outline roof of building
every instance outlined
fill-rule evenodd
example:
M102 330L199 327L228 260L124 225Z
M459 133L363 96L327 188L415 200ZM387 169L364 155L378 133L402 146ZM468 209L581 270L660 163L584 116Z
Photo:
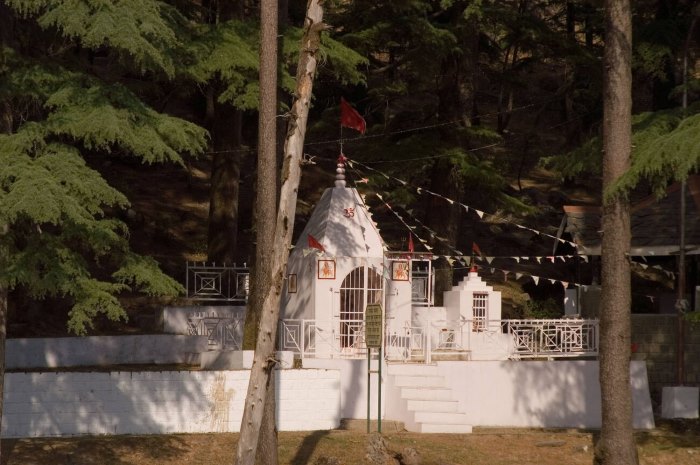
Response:
M632 205L630 213L632 237L630 254L634 256L661 256L678 254L680 249L680 198L681 192L680 183L675 183L668 188L665 195L661 198L651 195ZM563 231L570 233L580 254L593 255L600 255L601 233L601 207L585 206L564 206ZM688 178L686 193L686 254L700 254L700 176L695 175Z
M355 188L340 187L326 189L314 210L296 245L297 250L308 248L308 235L312 235L324 248L327 255L333 257L384 257L385 244L361 197Z

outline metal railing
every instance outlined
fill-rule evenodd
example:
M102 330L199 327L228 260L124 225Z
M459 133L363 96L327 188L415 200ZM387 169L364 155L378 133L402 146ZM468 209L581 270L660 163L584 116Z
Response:
M247 301L249 290L249 269L245 266L216 265L216 263L197 262L186 262L186 283L187 297L193 300L202 301L223 301L243 304Z
M341 320L321 322L316 320L304 319L286 319L280 321L278 331L278 346L280 350L293 352L302 358L314 358L318 357L331 358L362 358L367 356L364 334L364 322L360 320ZM345 330L340 332L340 322Z
M243 330L245 322L245 313L239 313L208 311L192 311L187 318L188 335L203 335L207 336L208 346L213 349L242 350L242 346Z
M598 355L599 345L599 329L598 320L571 319L557 319L555 320L502 320L502 332L513 335L514 349L514 358L524 359L529 358L554 357L592 357Z
M385 333L385 357L390 360L419 361L430 363L433 354L437 352L472 352L500 353L504 358L515 359L594 357L598 355L598 345L599 339L598 320L568 319L536 320L489 320L476 331L473 320L462 319L457 321L434 321L425 327L407 325L399 331ZM279 337L280 350L290 350L302 357L359 358L366 356L364 341L363 326L359 321L353 327L352 337L342 342L339 321L327 321L323 325L313 320L280 320Z

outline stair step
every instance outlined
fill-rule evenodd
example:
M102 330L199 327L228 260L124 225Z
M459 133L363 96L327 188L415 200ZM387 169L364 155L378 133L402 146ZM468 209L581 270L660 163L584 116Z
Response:
M452 413L457 412L458 406L458 402L453 400L407 400L407 406L408 410L416 412L418 411L437 412Z
M414 416L415 422L420 423L448 424L457 425L467 423L467 416L462 413L427 412L425 411L415 411Z
M433 361L467 361L471 360L471 351L467 350L434 350L431 356Z
M401 387L443 387L445 382L444 378L440 376L405 375L396 375L394 381L396 386Z
M450 424L428 423L423 423L418 425L417 432L426 433L442 433L465 434L472 434L472 425L460 424Z
M452 391L448 388L431 388L409 387L403 387L400 394L402 399L411 400L442 400L447 401L452 400Z
M402 375L435 376L439 376L439 370L437 365L413 364L397 363L397 364L388 364L388 374L395 376Z

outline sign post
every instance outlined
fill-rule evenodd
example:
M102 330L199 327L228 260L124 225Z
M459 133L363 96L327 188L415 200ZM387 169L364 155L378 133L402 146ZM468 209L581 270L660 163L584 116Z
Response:
M382 357L383 323L383 313L381 304L376 303L374 304L368 304L365 311L365 342L367 349L368 364L367 371L367 432L370 433L370 412L371 398L370 393L371 365L371 356L372 348L379 348L378 363L378 412L377 416L378 426L378 432L381 432L381 373Z

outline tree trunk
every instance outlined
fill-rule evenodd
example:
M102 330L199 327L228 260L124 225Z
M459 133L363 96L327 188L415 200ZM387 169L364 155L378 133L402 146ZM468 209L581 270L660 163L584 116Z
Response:
M260 5L261 17L260 67L259 74L260 89L258 135L257 187L256 208L256 259L252 287L246 319L246 335L257 328L265 290L270 281L264 277L271 276L271 261L274 242L277 195L277 167L276 138L277 120L276 115L277 105L278 39L277 35L278 21L277 0L262 0ZM267 465L274 465L278 464L277 445L275 382L274 367L271 367L267 384L267 391L256 463Z
M0 419L2 419L3 410L5 365L6 327L8 309L8 285L0 275ZM4 48L13 34L10 11L6 5L0 3L0 63L4 62ZM7 134L11 134L13 129L14 122L12 108L10 104L6 101L0 101L0 133ZM8 258L8 250L3 242L6 238L9 230L7 223L0 225L0 270L5 270ZM2 456L2 449L0 444L0 461Z
M629 169L631 146L631 39L632 33L630 0L606 0L606 34L604 58L603 182L604 196L602 223L602 284L600 330L600 379L602 406L602 420L601 435L595 450L595 463L603 465L630 465L639 463L633 432L630 375L631 319L631 279L629 259L630 241L630 211L628 198L618 193L611 193L610 187Z
M208 260L224 264L236 263L238 234L240 178L243 115L241 111L226 104L218 104L216 100L217 84L210 81L206 96L206 123L211 135L211 144L213 152L211 168L210 202L207 247ZM216 0L206 0L202 3L207 23L214 24L234 18L243 18L243 2L227 2Z
M5 363L6 339L6 327L8 307L8 289L6 285L0 278L0 418L2 418L3 411ZM7 259L5 250L0 250L0 263L3 263ZM7 234L7 225L0 229L0 237ZM0 460L2 456L2 451L0 447Z
M301 160L313 85L317 62L316 56L320 42L321 33L324 28L322 21L323 17L322 0L309 0L307 8L296 79L296 99L290 111L284 154L280 199L276 222L270 276L260 276L265 293L263 303L254 359L247 393L235 463L239 465L253 465L256 455L268 384L271 372L274 368L274 353L281 294L293 228L300 175Z
M454 255L461 217L461 208L457 203L451 204L442 199L427 195L426 224L446 241L442 241L438 239L430 240L435 254L442 255ZM450 199L461 200L464 185L458 168L450 159L442 158L436 161L432 171L431 191ZM435 265L435 280L434 285L435 305L442 306L443 293L453 287L453 267L444 259L440 258Z
M209 261L232 264L236 261L238 224L238 215L241 151L241 137L242 115L241 111L217 105L212 102L214 106L213 120L210 126L211 130L214 152L212 162L208 235L208 257Z

